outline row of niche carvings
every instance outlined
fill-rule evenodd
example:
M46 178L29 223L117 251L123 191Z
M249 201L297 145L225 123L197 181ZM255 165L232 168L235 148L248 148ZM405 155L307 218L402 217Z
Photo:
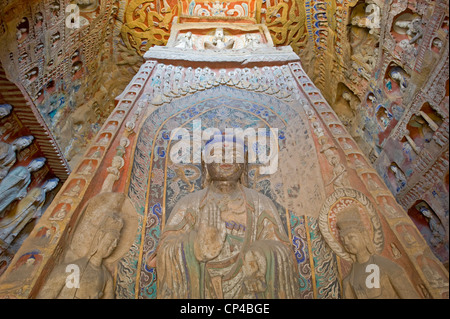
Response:
M445 165L446 159L441 155L448 147L448 111L444 111L448 100L448 72L444 64L448 57L448 4L443 1L424 2L396 1L384 4L377 1L358 1L345 3L336 3L336 39L334 54L329 56L335 61L328 61L333 70L322 74L337 77L338 81L331 83L312 75L314 71L309 66L319 67L320 62L310 63L305 59L309 75L321 88L323 93L344 125L383 178L398 201L407 210L412 209L417 201L421 199L429 203L442 221L446 231L442 247L448 247L448 194L446 195L448 169ZM448 248L436 256L448 266ZM333 28L333 20L330 16L327 23ZM428 242L434 252L434 246ZM432 170L435 174L426 173Z
M50 129L69 164L74 166L90 140L95 136L105 119L114 107L114 99L124 88L142 62L142 59L134 57L122 42L112 42L114 35L117 31L117 17L124 2L116 0L84 0L70 1L66 0L42 1L30 4L22 0L9 1L0 11L4 17L0 18L0 40L8 44L0 48L0 57L10 79L22 85L41 114L45 122ZM77 13L79 17L79 27L68 27L68 16ZM26 9L19 11L13 8L22 6ZM77 6L75 13L71 4ZM65 12L71 8L72 12Z
M111 282L111 271L104 262L114 250L114 248L105 250L106 247L112 248L107 244L115 241L119 237L124 224L120 217L110 216L110 214L106 214L103 220L93 217L97 213L101 213L105 209L110 211L110 207L106 208L96 205L92 205L93 209L91 210L89 204L86 209L84 215L88 216L87 212L90 211L91 217L81 223L89 225L89 222L96 220L95 226L91 225L85 232L81 232L73 238L81 238L86 237L86 241L84 245L76 244L71 247L70 250L78 249L77 254L72 254L68 251L60 267L55 268L47 284L42 291L40 296L45 297L47 293L53 294L56 291L60 291L61 286L58 286L64 266L70 263L80 263L82 271L87 274L93 270L89 268L89 262L96 266L99 271L105 274L104 280L100 286L105 287L105 290L98 290L95 285L89 284L83 285L83 290L75 290L69 291L70 295L65 295L66 291L62 291L65 297L83 297L81 298L92 297L96 298L99 297L111 298L111 292L110 286ZM105 150L101 148L111 143L112 136L112 132L117 131L119 120L115 121L116 116L122 119L124 114L120 113L122 105L128 105L131 103L125 103L129 98L132 104L136 99L142 85L139 83L145 80L144 70L136 76L136 81L130 86L129 91L124 93L123 100L119 102L117 111L111 117L109 122L104 126L103 131L100 135L97 140L99 146L94 145L92 151L89 151L87 157L92 157L97 158L97 153ZM180 91L176 90L171 94L173 87L168 85L177 81L170 82L170 79L177 74L181 76L186 73L180 68L178 73L173 70L177 67L158 64L156 67L155 74L159 74L160 78L165 78L166 74L169 82L164 93L161 92L160 88L152 92L155 99L151 100L147 95L147 103L155 102L159 104L162 98L167 99L162 103L166 103L177 97L188 93L186 90ZM199 83L203 85L186 86L182 86L188 88L192 88L194 92L204 90L220 83L209 78L208 75L217 74L208 68L200 68L198 71L198 78L190 82ZM243 85L249 88L261 88L257 85L251 86L248 80L254 79L257 83L260 79L250 74L261 72L262 68L249 69L245 71L238 68L233 71L241 70L247 80L235 83L230 82L230 74L219 70L218 72L223 75L223 81L229 85ZM312 86L307 83L305 74L302 74L300 65L292 66L292 68L297 77L298 82L301 83L308 95L316 101L320 100L320 93ZM82 175L91 175L98 165L97 161L90 159L85 159L75 171L75 177ZM334 161L339 158L330 155L329 162L333 167L333 172L334 176L338 177L334 182L334 186L336 190L348 185L342 184L341 171L342 166ZM284 81L292 81L292 77L287 68L273 67L264 70L267 77L279 74L281 80L284 72ZM38 259L43 257L36 253L23 254L23 265L27 264L29 260L36 262L40 262ZM381 185L372 180L372 175L376 178L375 174L367 174L367 183L372 190L376 191ZM336 136L345 136L344 130L337 124L329 124L330 130L334 132ZM95 257L86 264L86 258L89 259L90 253L89 249L83 253L79 247L91 247ZM438 271L432 269L435 267L427 265L427 269L431 269L430 272L444 281ZM388 296L392 297L393 289L384 286L383 292ZM316 106L320 109L327 110L331 117L335 116L330 111L324 102L322 102L323 106ZM353 224L355 223L355 214L350 212L347 221ZM54 204L55 210L52 210L52 214L49 214L49 222L53 215L53 213L62 203ZM408 293L413 293L415 288L408 287L402 291ZM114 202L114 194L110 201L106 200L99 200L99 203L110 203ZM323 133L323 127L321 133L320 127L316 127L316 133L318 137ZM391 271L389 266L385 269L389 273L396 273L396 270ZM128 128L133 129L133 123L125 123ZM345 138L339 140L345 145L349 143ZM324 149L325 156L326 155L334 152L333 151ZM398 257L398 247L392 250ZM343 230L346 222L342 220L341 229ZM110 227L99 227L104 223L109 225ZM358 282L348 282L350 287ZM66 190L72 190L70 182ZM404 280L402 284L407 286L408 280ZM285 92L282 92L278 98L285 96ZM277 87L273 93L278 95ZM71 182L78 181L74 177ZM361 230L360 236L366 232ZM351 149L351 146L346 146L346 149ZM426 292L426 288L419 287ZM94 244L99 242L99 247ZM100 231L106 228L108 231ZM81 188L85 187L87 185L82 185ZM104 239L106 242L97 239ZM70 196L66 192L65 196ZM424 295L430 297L425 292ZM117 242L120 246L121 241ZM139 79L142 74L142 80ZM397 269L397 266L391 266ZM113 211L118 209L117 206ZM139 107L140 102L137 102ZM441 283L436 284L441 286ZM204 76L202 80L199 79ZM74 296L73 293L78 294ZM150 85L154 84L150 82ZM348 297L351 295L345 295Z
M36 157L38 147L33 144L35 138L31 135L18 136L21 131L16 124L16 119L13 114L13 107L8 104L1 104L0 109L1 132L0 149L0 274L4 272L18 248L17 246L23 241L29 231L30 226L40 218L49 202L48 197L54 196L53 192L58 186L60 180L56 177L49 177L47 168L43 169L46 162L46 157Z

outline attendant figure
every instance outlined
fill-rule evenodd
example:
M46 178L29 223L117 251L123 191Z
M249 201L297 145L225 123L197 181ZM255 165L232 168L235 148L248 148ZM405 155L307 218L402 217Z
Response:
M224 32L222 28L216 28L214 36L211 42L208 41L204 43L205 49L219 50L226 49L232 49L234 45L234 39L231 39L227 41L225 41L225 37Z
M431 245L435 247L439 246L442 242L443 244L445 240L445 230L442 225L438 218L434 218L434 217L430 210L427 207L423 206L420 209L420 211L425 218L427 219L429 227L432 233L432 237L430 241Z
M112 273L104 266L104 259L110 256L117 246L120 239L122 229L124 225L124 221L117 212L106 213L103 221L95 234L88 252L85 256L68 262L62 263L54 268L47 281L43 286L37 297L40 299L115 299ZM67 271L68 267L76 267L79 275L78 282L73 281L67 284L68 273Z
M1 104L0 107L0 119L1 119L7 116L11 113L12 109L12 106L9 104Z
M46 159L44 158L36 158L31 161L28 166L19 166L10 171L6 177L0 182L0 216L3 216L7 208L10 204L16 200L24 198L26 196L28 187L31 182L31 173L35 172L39 170L45 165Z
M188 31L190 32L186 32L186 34L182 35L180 35L174 47L178 48L187 49L192 49L193 47L193 45L192 32Z
M416 299L420 298L404 270L401 266L391 260L376 254L373 244L368 235L368 231L362 223L358 207L354 206L349 206L341 211L337 217L337 224L336 224L341 242L344 248L350 255L353 261L352 269L343 282L344 298L349 299ZM367 284L367 278L372 272L366 269L377 269L379 276L375 276L371 286Z
M33 142L34 138L33 136L22 136L15 140L10 144L0 141L0 181L4 179L11 167L16 163L17 153L29 146Z
M1 220L0 229L0 239L11 243L14 238L25 226L31 219L40 217L42 213L42 208L45 202L46 196L51 191L56 188L59 182L59 178L51 178L45 182L43 186L34 188L28 192L28 193L18 204L14 209ZM6 239L10 237L10 240Z

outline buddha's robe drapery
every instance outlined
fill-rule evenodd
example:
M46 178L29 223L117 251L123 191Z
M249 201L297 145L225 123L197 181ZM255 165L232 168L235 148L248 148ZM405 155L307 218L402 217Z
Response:
M227 234L220 254L215 258L206 262L199 262L194 253L194 242L198 229L200 209L210 200L207 188L186 196L179 201L174 208L165 226L157 251L157 298L296 298L299 292L298 283L298 277L295 270L295 260L283 225L273 202L267 197L253 190L240 186L242 196L245 203L245 226L231 220L223 220L227 228ZM252 282L260 289L246 289ZM258 271L252 273L252 269L255 264ZM249 261L255 254L257 258Z

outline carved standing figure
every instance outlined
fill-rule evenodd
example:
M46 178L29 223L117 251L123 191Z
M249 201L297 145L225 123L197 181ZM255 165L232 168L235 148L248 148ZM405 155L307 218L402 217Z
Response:
M349 187L349 182L347 176L347 171L346 167L342 164L337 156L333 156L330 160L330 165L332 165L333 169L333 176L332 180L326 185L330 185L333 184L335 189Z
M405 174L396 166L392 164L390 167L390 168L394 174L397 183L397 187L396 191L398 192L405 188L407 184L407 180Z
M0 181L4 179L9 171L16 161L17 153L24 149L30 145L35 138L32 136L22 136L13 141L11 144L8 144L0 141Z
M7 116L11 113L12 109L12 106L9 104L1 104L0 107L0 119L1 119Z
M240 181L247 165L238 161L230 164L219 161L204 165L204 173L207 186L203 189L188 195L180 200L173 209L168 219L156 253L156 263L154 255L148 258L148 265L155 265L158 272L158 298L296 298L299 290L294 261L287 235L273 202L265 196L244 186ZM236 148L237 158L243 158L244 156ZM205 148L206 153L216 157L218 154L210 154L211 149Z
M355 206L349 206L341 211L338 215L336 224L341 242L345 250L353 260L353 264L350 272L343 282L344 299L418 299L419 297L403 268L396 263L386 258L376 254L373 244L368 235L368 232L362 222L358 208ZM375 273L374 280L367 280L369 275ZM371 285L366 284L369 281Z
M0 239L11 243L12 237L10 241L6 239L11 236L15 237L32 218L40 217L42 213L41 209L45 202L46 195L54 189L55 189L59 182L59 178L51 178L45 182L43 186L33 188L18 204L15 209L3 218L0 225Z
M10 171L6 177L0 182L0 215L3 215L9 205L15 200L24 198L27 193L27 188L31 182L31 173L37 171L43 167L45 163L46 159L44 158L36 158L31 161L28 166L19 166Z
M445 230L442 225L439 219L435 218L431 212L427 207L423 206L420 209L420 211L425 218L426 218L433 237L430 239L430 243L435 247L440 246L438 245L445 242Z
M398 69L394 68L393 68L390 73L390 77L397 82L400 88L401 92L405 91L407 89L408 85L406 78Z
M103 263L103 260L110 256L116 247L119 241L124 222L118 213L113 212L106 215L94 237L87 255L75 260L61 264L54 268L45 284L39 293L37 298L44 299L114 299L113 277L110 272ZM68 274L73 273L73 268L77 269L78 277L68 284L67 283Z

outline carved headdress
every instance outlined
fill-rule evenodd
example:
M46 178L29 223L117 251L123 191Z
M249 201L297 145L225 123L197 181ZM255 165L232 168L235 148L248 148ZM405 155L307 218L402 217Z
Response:
M366 248L370 254L374 254L376 250L374 244L370 238L369 231L363 224L359 210L356 205L350 205L342 210L337 216L336 226L338 230L340 238L352 232L359 232L361 235L365 244ZM354 255L350 257L354 260Z
M337 215L337 219L336 226L339 232L340 236L343 236L354 230L361 232L365 232L366 230L360 216L359 210L356 205L352 205L345 208Z

